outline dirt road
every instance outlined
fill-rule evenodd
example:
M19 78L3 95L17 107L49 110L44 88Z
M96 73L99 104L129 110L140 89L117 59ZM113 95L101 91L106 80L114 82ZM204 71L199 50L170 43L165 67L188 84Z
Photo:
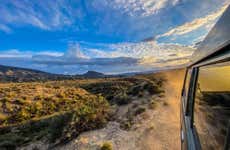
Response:
M155 124L154 131L155 132L148 133L141 139L143 139L141 143L143 143L143 149L148 150L176 150L180 149L180 124L179 119L180 111L180 95L183 83L184 75L184 70L177 70L175 71L171 71L165 72L158 74L161 76L165 76L166 80L167 78L167 82L165 85L165 97L166 103L160 106L157 113L154 118L150 121Z

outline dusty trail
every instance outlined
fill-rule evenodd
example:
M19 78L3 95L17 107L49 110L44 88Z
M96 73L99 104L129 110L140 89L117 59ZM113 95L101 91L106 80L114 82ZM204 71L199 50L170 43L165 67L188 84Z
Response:
M179 119L180 111L180 95L183 84L184 72L183 70L179 71L170 71L158 74L161 76L165 76L166 80L167 78L167 82L165 85L165 99L167 102L166 106L163 105L159 107L157 114L151 121L155 125L154 132L149 133L145 134L141 143L144 145L143 149L150 150L176 150L180 149L180 123Z

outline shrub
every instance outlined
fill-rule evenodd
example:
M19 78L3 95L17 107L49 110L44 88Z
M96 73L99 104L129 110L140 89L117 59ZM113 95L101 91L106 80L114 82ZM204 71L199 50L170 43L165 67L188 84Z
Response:
M138 96L142 90L140 85L136 85L132 87L131 87L128 92L129 95Z
M65 114L61 114L60 116L56 116L50 119L51 123L51 124L49 128L49 132L50 134L49 138L50 142L54 142L63 135L62 134L64 128L68 123L72 116L72 114L71 113L67 113Z
M38 95L36 96L35 96L33 100L36 101L42 100L42 96Z
M154 94L158 94L162 92L162 91L161 87L153 82L148 82L150 83L146 83L144 86L144 87L149 93L149 94L153 95Z
M131 101L130 97L125 93L122 93L120 94L116 96L115 95L114 102L119 105L124 105L130 103Z
M164 101L163 104L164 106L168 106L170 104L168 102Z
M138 107L135 111L135 115L138 115L146 111L146 108L142 106Z
M132 122L130 121L125 121L127 122L123 122L121 125L121 128L125 130L129 130L132 126Z
M157 102L155 100L151 100L151 102L149 104L149 108L151 109L155 109L157 106Z
M59 92L56 96L56 97L61 98L65 98L65 96L64 92Z
M15 134L9 133L7 134L3 135L5 136L0 136L0 149L4 149L9 150L7 149L11 150L12 148L12 150L16 149L17 145L17 143L23 143L23 139L24 141L23 137L21 137Z
M4 103L9 102L11 100L9 98L5 97L2 99L1 98L1 102Z
M20 98L13 101L15 104L22 105L25 103L25 99L27 98L23 97L25 98L21 99Z
M103 143L100 149L103 150L112 150L113 148L112 147L112 143L110 142L106 142L104 143Z
M5 149L6 150L15 150L16 148L16 146L14 142L9 141L5 141L0 143L0 148L3 148L3 150Z

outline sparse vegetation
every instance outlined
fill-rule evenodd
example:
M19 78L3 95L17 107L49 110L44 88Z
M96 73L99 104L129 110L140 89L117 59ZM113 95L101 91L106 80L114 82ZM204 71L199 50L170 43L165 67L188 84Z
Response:
M133 121L133 117L142 113L148 108L140 106L138 105L143 103L136 101L140 98L145 99L152 95L161 94L163 91L159 81L152 80L148 78L140 77L134 77L130 78L118 78L96 79L72 80L53 81L41 82L13 83L0 83L0 148L14 148L18 146L23 145L29 142L44 139L55 145L67 142L81 133L90 130L103 127L109 119L111 121L112 109L116 109L122 105L126 105L132 103L134 100L139 103L131 105L132 109L127 113L125 121L121 121L121 126L125 129L131 128ZM104 148L107 149L112 149L111 145L105 143ZM143 102L148 106L150 102Z
M112 79L107 81L101 82L97 82L90 84L85 84L81 85L81 87L92 93L97 94L101 94L112 104L124 105L129 103L133 100L132 97L143 97L146 95L152 95L159 94L164 92L160 86L153 81L149 79L145 78L141 77L143 78L130 78Z
M1 91L0 96L1 97L0 104L0 125L3 127L0 127L0 147L7 147L15 145L20 145L46 136L51 143L60 143L68 140L84 131L102 127L106 122L109 111L109 105L106 99L99 95L92 94L83 89L63 86L55 89L52 84L32 83L18 83L16 84L10 83L8 84L2 84L0 90Z

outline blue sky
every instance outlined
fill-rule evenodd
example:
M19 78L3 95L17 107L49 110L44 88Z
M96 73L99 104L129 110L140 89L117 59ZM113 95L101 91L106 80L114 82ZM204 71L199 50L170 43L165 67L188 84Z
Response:
M59 0L55 1L27 0L0 0L0 64L37 69L54 73L61 73L70 74L81 73L92 70L108 73L116 73L153 70L158 68L179 65L185 63L191 55L195 48L195 44L202 40L229 4L229 0L126 0ZM152 39L147 41L146 39Z

